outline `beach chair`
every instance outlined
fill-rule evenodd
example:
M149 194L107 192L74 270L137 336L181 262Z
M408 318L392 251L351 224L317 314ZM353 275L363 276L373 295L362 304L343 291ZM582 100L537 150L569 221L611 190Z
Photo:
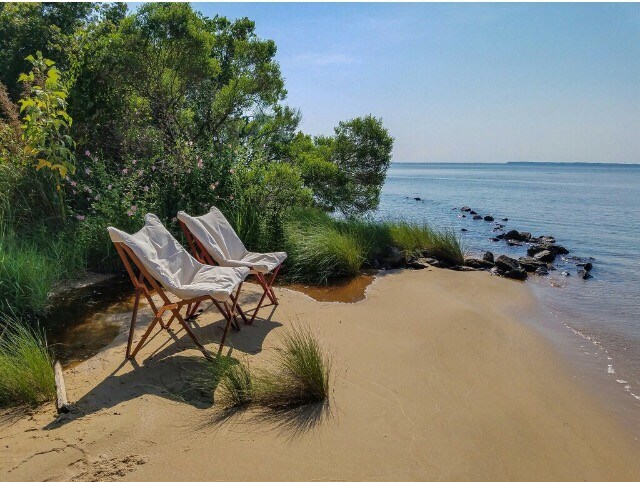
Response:
M218 353L222 351L229 327L232 323L239 329L236 317L238 309L238 299L243 282L251 271L245 267L214 267L201 263L192 257L169 232L154 214L146 214L144 227L135 234L129 234L113 227L107 229L135 288L135 298L126 352L126 358L133 359L144 344L154 327L159 324L162 329L167 329L175 318L200 350L208 357L210 356L180 313L181 309L186 306L186 319L194 316L197 308L202 302L210 300L223 316L226 322ZM154 318L133 350L132 346L138 309L141 295L146 298L154 314ZM162 306L157 306L151 296L155 291L162 300ZM168 312L172 314L167 323L162 322L163 315ZM178 301L171 301L166 292L178 297Z
M230 224L221 212L215 207L211 207L210 211L205 215L193 217L182 211L177 214L177 218L186 237L193 255L203 263L228 267L246 267L251 269L251 274L255 275L263 291L262 295L249 321L244 317L245 323L252 324L261 307L278 305L278 300L273 289L273 284L287 255L283 252L265 253L254 253L248 251ZM263 305L267 296L272 303Z

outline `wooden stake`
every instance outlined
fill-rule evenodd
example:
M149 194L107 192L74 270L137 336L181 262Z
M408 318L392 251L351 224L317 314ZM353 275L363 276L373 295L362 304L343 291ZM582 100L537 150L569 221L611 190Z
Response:
M55 382L56 386L57 408L58 413L69 413L69 403L67 397L65 383L64 381L62 368L59 362L57 360L54 365Z

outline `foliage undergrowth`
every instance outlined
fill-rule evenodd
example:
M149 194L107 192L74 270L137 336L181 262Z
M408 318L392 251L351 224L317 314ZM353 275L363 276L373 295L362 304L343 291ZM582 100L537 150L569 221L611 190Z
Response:
M0 326L0 406L19 406L23 405L34 406L55 399L56 389L51 355L43 331L36 327L32 327L20 322L10 319Z

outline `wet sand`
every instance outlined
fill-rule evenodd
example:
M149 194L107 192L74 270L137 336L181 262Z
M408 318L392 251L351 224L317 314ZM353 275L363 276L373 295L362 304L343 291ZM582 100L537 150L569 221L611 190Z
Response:
M357 303L321 303L293 290L276 288L282 304L269 317L230 335L231 355L258 367L265 363L285 326L303 322L316 332L334 358L333 394L327 406L317 406L277 415L248 411L227 416L215 406L211 394L190 388L189 380L203 361L184 332L158 332L133 363L123 361L126 330L104 352L64 372L70 400L76 402L73 412L57 420L52 406L14 419L5 414L0 445L0 480L90 480L119 477L143 480L191 479L200 480L330 479L523 480L638 480L640 446L596 399L582 389L542 334L513 317L513 312L532 312L535 302L527 285L477 273L430 269L383 275L367 288L367 298ZM197 320L200 335L212 341L207 347L215 351L223 326L219 317L209 310ZM248 285L248 302L256 302L258 286ZM151 318L145 308L145 324Z

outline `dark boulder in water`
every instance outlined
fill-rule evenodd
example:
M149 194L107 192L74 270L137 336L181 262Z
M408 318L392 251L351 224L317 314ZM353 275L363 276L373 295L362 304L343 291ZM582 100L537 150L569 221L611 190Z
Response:
M485 215L484 218L485 221L494 221L494 217L490 215Z
M578 274L581 278L585 280L593 277L589 272L583 269L579 269L581 270L578 270Z
M495 265L500 269L506 271L522 269L518 261L505 255L499 255L495 260Z
M591 271L593 267L593 264L590 262L586 262L588 263L578 263L577 266L581 267L586 271Z
M534 258L540 261L547 262L553 262L555 259L556 255L550 251L548 250L544 250L539 252L534 255Z
M527 272L523 269L516 269L518 270L514 270L506 271L504 272L503 276L507 278L519 280L525 280L527 277Z
M500 240L500 238L498 237L497 237L488 238L492 241L495 242L499 242Z
M489 269L493 267L493 263L479 259L475 258L465 258L464 262L464 266L471 267L477 269Z
M468 206L464 206L459 210L466 212L470 212L471 210L472 209Z
M566 254L569 252L567 249L560 245L555 244L551 243L541 243L541 244L530 246L527 251L528 256L532 256L543 251L549 251L555 255Z
M541 266L535 270L535 274L539 276L549 275L548 274L548 268L545 266Z
M474 210L470 210L469 213L469 214L474 215L478 213Z
M556 242L555 238L552 236L539 236L536 241L539 243L548 244L552 244Z
M419 197L414 197L413 199L416 201L420 201L423 200Z
M473 214L473 219L476 220L482 219L482 216L481 216L477 214L475 214L474 216Z
M519 232L516 230L509 230L503 237L508 240L517 241L526 241L530 239L531 235L530 233L523 232Z
M492 252L488 251L486 252L485 252L482 258L485 261L492 263L494 263L494 256Z
M465 232L469 231L465 228L461 228L460 231Z
M508 221L508 218L504 217L506 218L501 218L501 221L505 221L504 222Z
M542 268L547 269L546 263L540 260L536 259L532 257L522 257L518 259L519 264L528 272L535 272L537 269Z

